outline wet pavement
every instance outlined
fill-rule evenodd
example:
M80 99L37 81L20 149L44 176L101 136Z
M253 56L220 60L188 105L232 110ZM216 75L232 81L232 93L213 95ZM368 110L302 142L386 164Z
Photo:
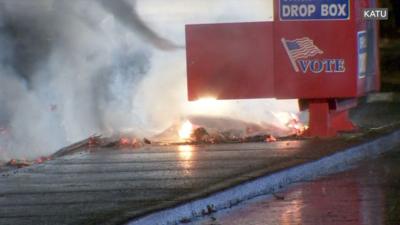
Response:
M83 152L66 156L40 164L17 170L0 173L0 224L122 224L133 218L143 216L155 211L176 206L181 203L200 198L216 192L268 174L318 159L344 150L349 147L374 139L365 137L361 139L317 139L284 141L272 143L229 144L213 145L185 146L150 146L138 149L94 149L90 152Z
M325 155L342 150L343 144L337 140L302 140L271 143L231 144L221 145L189 146L153 146L137 149L92 149L92 152L85 152L63 157L41 164L0 174L0 224L120 224L131 218L162 208L170 207L182 202L240 183L266 173L320 158Z
M262 196L227 210L212 214L204 219L189 224L192 225L276 225L313 225L317 224L332 225L400 225L400 145L394 152L376 160L366 162L360 165L356 165L348 171L313 180L301 182L273 195Z
M133 219L145 216L164 209L176 207L185 202L204 198L212 194L255 179L323 158L384 136L399 129L398 125L393 126L393 122L398 121L399 114L393 108L380 105L379 109L373 106L370 114L353 114L355 120L361 125L373 121L377 129L365 124L359 133L343 135L337 138L288 140L271 143L251 143L184 146L155 146L151 145L136 149L122 149L114 147L82 149L71 154L29 167L0 173L0 224L35 224L49 224L53 225L64 224L123 224ZM324 190L318 186L285 196L285 200L273 204L282 204L275 209L287 215L294 218L299 218L298 210L289 200L296 200L311 191L319 194L329 192L333 200L340 196L351 200L358 193L371 193L361 191L356 181L352 180L344 189L330 189L326 186ZM341 193L346 189L354 190L354 196L345 196ZM329 200L321 206L330 208ZM328 210L335 216L335 210ZM309 201L322 201L317 198Z

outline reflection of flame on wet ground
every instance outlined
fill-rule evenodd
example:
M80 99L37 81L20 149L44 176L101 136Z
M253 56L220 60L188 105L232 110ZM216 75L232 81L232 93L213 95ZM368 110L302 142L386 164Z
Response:
M294 199L290 201L290 204L289 204L285 207L280 215L280 224L284 225L288 225L293 224L293 221L302 221L302 207L304 206L303 195L301 190L297 191L299 192L293 193L294 196L290 196L294 198Z
M180 164L183 169L184 169L186 174L188 174L191 172L188 170L192 168L193 160L192 162L194 148L192 147L194 146L186 145L182 145L178 146Z
M191 160L193 154L192 150L193 152L193 147L189 145L182 145L178 147L179 151L179 155L180 159L187 160Z

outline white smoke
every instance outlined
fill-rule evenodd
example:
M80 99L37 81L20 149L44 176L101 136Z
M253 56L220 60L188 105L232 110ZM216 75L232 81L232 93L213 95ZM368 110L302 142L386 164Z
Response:
M165 51L184 44L184 23L195 23L254 21L272 20L272 1L258 0L219 0L209 1L187 0L151 0L125 1L138 15L139 21L132 21L132 26L118 14L99 1L61 0L1 0L0 5L0 160L6 160L10 158L29 158L49 154L66 145L96 133L100 134L130 129L144 135L164 129L174 120L185 114L193 111L186 99L186 74L184 49ZM285 106L285 110L296 110L295 102L281 103L271 100L239 102L231 101L223 111L238 112L231 115L241 118L252 118L258 121L268 119L267 111ZM156 43L160 40L164 41L161 47ZM144 28L142 22L149 26Z

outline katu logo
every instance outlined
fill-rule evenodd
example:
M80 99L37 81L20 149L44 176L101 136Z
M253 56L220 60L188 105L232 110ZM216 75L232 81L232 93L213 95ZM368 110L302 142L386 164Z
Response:
M310 72L318 74L322 72L333 73L340 73L345 72L345 63L344 59L308 59L313 58L318 55L322 55L324 52L315 45L313 40L307 37L297 39L293 40L287 40L283 38L281 40L295 72L300 72L304 73Z

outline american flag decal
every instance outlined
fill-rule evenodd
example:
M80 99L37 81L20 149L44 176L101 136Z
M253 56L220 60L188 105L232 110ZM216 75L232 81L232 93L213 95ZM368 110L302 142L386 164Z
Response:
M311 39L307 37L303 37L303 38L292 40L286 40L283 38L281 39L284 47L296 72L299 72L299 69L296 63L297 58L298 59L304 59L315 56L315 55L319 54L323 54L323 51L318 48Z

